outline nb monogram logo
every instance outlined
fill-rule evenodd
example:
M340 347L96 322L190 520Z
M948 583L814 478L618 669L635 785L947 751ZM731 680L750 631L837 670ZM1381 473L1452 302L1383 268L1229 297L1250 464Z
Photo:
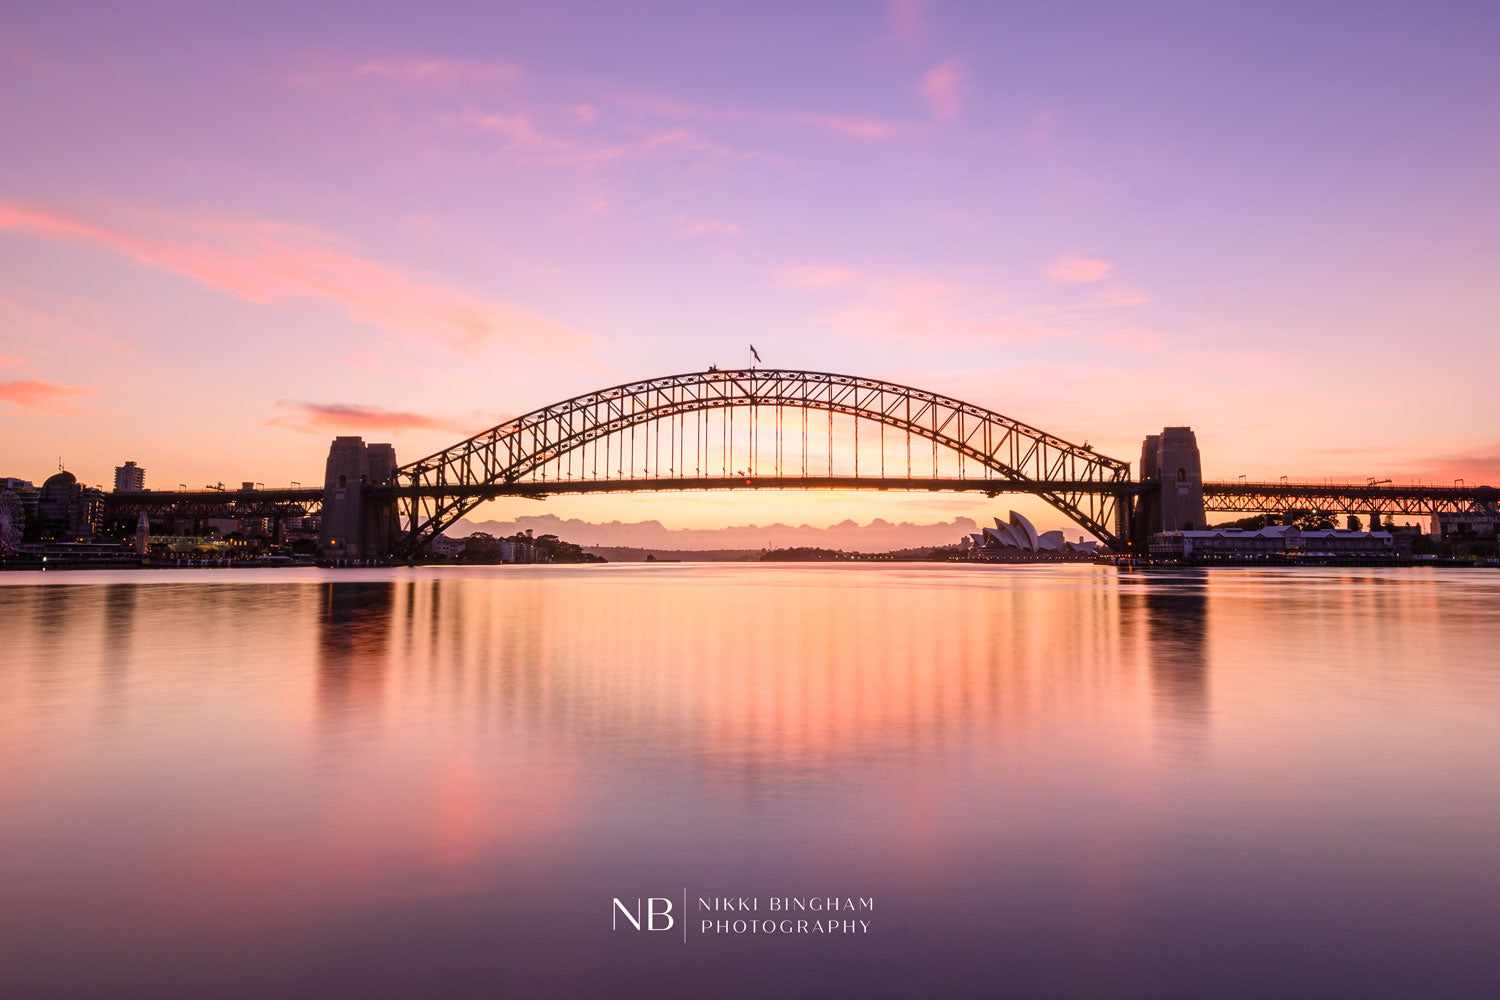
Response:
M614 898L611 915L612 930L618 930L621 916L637 931L643 930L660 932L672 930L675 922L672 913L672 900L664 897L651 897L646 899L643 913L642 899L638 897L635 901L634 912L618 898Z

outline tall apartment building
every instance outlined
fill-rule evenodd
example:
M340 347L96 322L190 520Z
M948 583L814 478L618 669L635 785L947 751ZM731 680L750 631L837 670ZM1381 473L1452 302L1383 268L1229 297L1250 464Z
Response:
M126 461L124 465L115 468L114 492L126 492L139 491L144 489L145 470L137 465L134 461Z

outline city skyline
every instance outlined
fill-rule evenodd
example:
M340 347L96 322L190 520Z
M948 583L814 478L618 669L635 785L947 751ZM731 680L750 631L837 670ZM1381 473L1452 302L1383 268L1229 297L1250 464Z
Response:
M10 15L0 51L0 121L17 142L0 168L0 418L7 431L3 474L42 480L61 458L82 480L104 484L126 458L148 469L148 484L315 480L335 433L392 441L407 462L528 409L629 379L747 363L753 341L771 366L873 375L957 395L1133 463L1143 434L1181 423L1197 429L1210 478L1323 475L1500 481L1492 395L1496 196L1496 13L1479 5L1283 7L1239 12L1161 5L1127 14L1101 4L1002 12L938 3L632 10L446 6L421 20L381 9L299 11L295 42L277 26L295 9L271 3L252 21L167 5L151 15L60 5ZM981 517L988 505L976 497L792 494L553 498L547 512L591 521L656 519L673 527ZM1015 505L1045 527L1072 527L1029 497ZM483 507L478 517L511 518L535 509L520 501Z

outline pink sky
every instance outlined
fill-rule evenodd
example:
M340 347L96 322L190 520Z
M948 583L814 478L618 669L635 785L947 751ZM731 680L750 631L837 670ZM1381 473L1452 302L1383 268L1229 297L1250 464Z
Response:
M1143 435L1174 423L1196 428L1209 477L1363 477L1500 482L1497 363L1500 100L1500 14L1486 5L1204 9L1199 5L1054 4L1029 11L993 5L909 3L566 5L257 5L255 17L181 3L141 11L61 3L7 14L0 61L0 474L41 480L62 461L87 482L108 483L113 466L131 458L147 468L148 484L317 481L331 435L358 432L412 460L512 414L618 381L747 362L751 340L769 365L882 376L959 396L1133 462ZM546 512L593 521L658 520L669 526L988 519L997 503L969 496L765 494L556 498ZM1044 527L1067 527L1059 514L1023 497L1013 504ZM539 511L523 501L485 507L476 517L510 518Z

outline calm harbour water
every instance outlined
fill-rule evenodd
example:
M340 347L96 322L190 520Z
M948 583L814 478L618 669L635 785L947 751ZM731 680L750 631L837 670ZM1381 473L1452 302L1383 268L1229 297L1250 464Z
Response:
M1500 981L1500 572L1401 570L1130 572L1091 566L681 565L360 571L264 570L0 575L0 995L755 996L833 991L849 996L1496 996ZM700 934L697 897L874 897L869 934ZM673 932L611 930L612 898L675 898Z

